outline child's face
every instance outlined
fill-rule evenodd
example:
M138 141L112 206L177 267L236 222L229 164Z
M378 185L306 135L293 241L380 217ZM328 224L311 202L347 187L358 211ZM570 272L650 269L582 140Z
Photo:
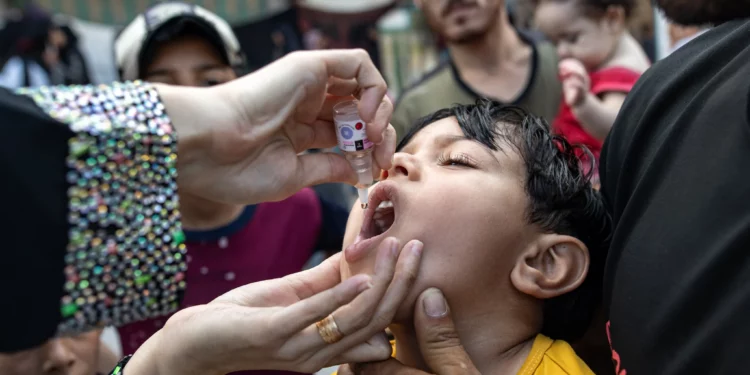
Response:
M584 9L573 0L564 2L552 1L542 1L538 6L535 12L535 24L557 48L559 59L574 58L580 61L590 70L595 70L600 66L605 63L614 50L618 42L621 31L621 21L608 16L603 16L599 19L594 19L584 14Z
M154 82L183 86L211 86L227 82L236 78L235 70L228 66L206 40L191 36L172 41L159 48L150 64L146 67L143 79Z
M96 374L100 341L100 331L95 331L72 337L53 339L36 348L12 354L0 354L0 374L7 375L41 375L45 374L68 375L91 375Z
M469 306L500 295L508 290L509 274L522 250L539 234L537 227L529 224L526 215L530 203L524 188L525 168L522 159L512 147L504 146L495 152L480 143L466 138L453 116L432 123L417 133L404 149L394 156L394 165L385 181L381 182L371 190L371 200L389 199L393 205L393 210L386 209L373 215L380 216L378 224L372 221L373 210L354 209L348 224L344 245L372 249L386 237L394 236L404 243L415 238L424 242L422 265L412 293L407 299L396 317L397 321L408 319L419 293L429 287L439 287L454 306ZM344 278L361 273L373 273L375 255L373 251L360 259L348 261L342 256L342 273Z

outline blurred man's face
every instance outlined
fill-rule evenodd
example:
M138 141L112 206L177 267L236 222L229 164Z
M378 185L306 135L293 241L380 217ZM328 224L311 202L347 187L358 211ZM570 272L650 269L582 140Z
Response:
M433 31L441 35L447 42L456 44L469 43L483 36L499 20L499 16L504 6L504 0L416 0L416 4L422 9L429 24Z
M663 10L668 18L682 25L700 25L720 23L736 19L746 18L750 18L750 0L655 0L656 4Z
M39 347L11 354L0 354L0 374L5 375L89 375L96 374L100 341L100 331L95 331L76 336L49 340Z
M189 36L166 43L157 50L153 59L145 68L145 73L142 78L148 81L183 86L211 86L230 81L236 78L234 70L224 62L215 49L205 40L199 37Z

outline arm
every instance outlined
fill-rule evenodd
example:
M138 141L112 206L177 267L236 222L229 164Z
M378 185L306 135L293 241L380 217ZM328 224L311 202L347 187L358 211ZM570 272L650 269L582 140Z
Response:
M573 113L586 131L598 139L604 140L609 132L613 124L626 97L626 93L614 92L604 93L601 99L595 95L589 92L578 106L571 107Z
M39 345L57 333L76 333L103 324L122 324L136 319L162 315L174 310L184 289L182 274L186 267L176 198L175 135L155 88L147 84L129 83L110 86L86 86L21 90L18 95L6 90L0 91L0 111L4 118L0 124L3 134L0 150L0 167L5 178L0 186L0 196L6 198L4 210L4 233L3 260L0 264L3 280L0 291L13 308L0 310L0 352L23 350ZM145 297L137 288L148 289L153 297ZM148 256L158 251L160 256Z

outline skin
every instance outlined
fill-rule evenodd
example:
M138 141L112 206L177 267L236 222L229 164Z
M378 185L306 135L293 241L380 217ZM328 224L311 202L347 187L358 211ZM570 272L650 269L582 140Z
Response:
M431 29L446 41L452 59L464 81L480 94L506 102L512 102L521 94L531 76L532 48L522 41L511 24L505 11L505 1L498 0L415 0L416 5L422 10Z
M417 4L422 10L430 26L448 42L452 44L470 44L484 37L487 32L496 23L501 10L504 5L504 1L493 0L487 1L472 1L450 0L426 1L417 1Z
M44 375L48 374L61 375L90 375L97 372L100 331L94 331L73 337L69 337L49 340L44 344L36 348L12 354L0 354L0 373L7 375Z
M677 43L683 39L691 37L699 33L704 28L697 26L683 26L673 23L668 24L668 30L670 38L670 47L674 48Z
M225 63L214 47L202 38L194 36L187 36L169 42L161 46L156 52L152 61L145 68L144 80L180 86L206 87L228 82L236 78L236 72ZM245 205L236 205L215 203L182 191L180 195L183 223L186 228L197 230L213 229L230 223L240 215Z
M304 187L327 182L356 182L356 175L345 158L337 154L301 153L307 149L332 147L336 144L332 107L357 93L359 115L367 124L367 136L375 145L373 152L374 168L391 168L396 139L395 129L387 123L394 109L386 96L386 83L365 50L328 50L293 52L255 72L228 83L210 88L181 87L159 84L155 87L178 135L180 151L178 184L180 189L216 201L245 204L285 199ZM382 332L410 287L419 266L421 246L411 240L399 253L400 243L393 238L392 245L380 249L381 267L363 292L361 283L342 282L336 257L308 271L238 288L211 303L183 310L172 317L165 326L134 354L125 373L142 374L191 374L226 373L243 369L281 369L311 373L329 364L382 360L390 354L385 340L376 348L362 344ZM336 344L329 345L322 340L313 323L333 312L334 318L346 337Z
M525 220L529 202L524 187L525 168L519 155L509 147L494 152L477 142L465 139L454 117L435 122L417 134L405 148L394 156L394 163L384 184L395 191L396 220L386 233L399 238L416 238L424 242L426 251L414 287L399 310L390 328L396 335L398 359L407 366L427 370L416 341L413 323L415 305L421 292L431 287L439 288L448 300L456 327L466 351L481 373L516 373L523 363L542 324L541 300L572 290L582 282L588 267L588 252L580 241L569 236L546 232ZM374 267L374 255L358 252L356 238L362 225L364 213L355 206L348 224L345 245L355 243L346 250L341 266L343 278L358 274L372 274Z
M591 93L588 72L615 66L622 66L641 73L649 67L648 59L639 45L627 30L624 10L620 7L610 7L600 17L593 17L576 1L542 1L535 11L535 22L543 33L556 45L558 54L561 60L559 70L563 85L564 98L583 127L588 133L601 140L605 139L625 99L627 93L619 92L606 92L597 96Z

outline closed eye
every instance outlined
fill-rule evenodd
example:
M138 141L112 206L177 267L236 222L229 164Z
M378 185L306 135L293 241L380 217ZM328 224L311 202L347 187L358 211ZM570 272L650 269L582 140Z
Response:
M451 154L447 156L441 155L438 159L438 164L442 166L457 166L462 167L475 168L476 164L468 155L464 154Z

